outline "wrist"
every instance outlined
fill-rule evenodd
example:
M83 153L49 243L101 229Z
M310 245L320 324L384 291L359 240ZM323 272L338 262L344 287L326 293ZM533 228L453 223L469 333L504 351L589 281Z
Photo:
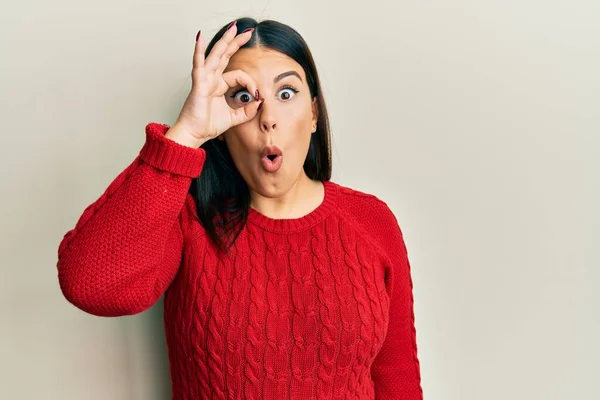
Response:
M206 140L196 138L190 133L190 129L177 122L165 133L165 137L176 142L177 143L188 147L195 148L199 148Z

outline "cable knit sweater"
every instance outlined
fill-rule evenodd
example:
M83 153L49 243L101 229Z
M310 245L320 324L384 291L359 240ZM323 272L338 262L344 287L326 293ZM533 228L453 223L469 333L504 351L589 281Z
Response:
M410 266L402 233L394 214L381 199L326 180L324 201L310 213L298 219L272 219L251 208L248 221L228 256L219 256L197 219L194 202L189 192L192 178L201 175L206 155L204 149L187 148L163 136L169 126L152 122L146 126L146 141L138 156L83 213L75 227L64 236L58 250L58 278L63 295L75 306L98 317L131 315L149 309L164 293L164 318L174 399L397 399L412 400L423 399L417 353Z

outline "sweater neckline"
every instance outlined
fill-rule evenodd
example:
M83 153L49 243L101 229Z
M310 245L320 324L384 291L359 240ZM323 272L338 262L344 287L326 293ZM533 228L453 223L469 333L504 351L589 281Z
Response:
M324 197L322 201L317 207L307 214L298 218L291 218L277 219L269 217L250 207L248 217L248 222L252 223L268 231L282 233L291 233L300 231L311 227L322 221L328 216L337 208L338 188L336 184L331 181L322 181L324 188Z

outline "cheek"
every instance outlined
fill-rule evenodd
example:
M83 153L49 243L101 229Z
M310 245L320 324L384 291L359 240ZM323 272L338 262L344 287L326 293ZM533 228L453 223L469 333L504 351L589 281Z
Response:
M309 133L312 126L312 109L309 102L306 102L306 104L295 104L287 110L284 110L284 115L287 114L287 118L292 125L295 130L303 132L308 130Z
M238 167L242 164L249 161L248 160L255 150L253 146L253 136L250 131L245 131L241 125L237 129L228 131L226 143L230 153L235 163Z
M296 159L296 156L301 164L306 157L307 152L309 147L312 135L312 113L310 109L307 112L304 108L300 110L297 110L290 120L291 125L289 126L290 138L294 150L293 150Z

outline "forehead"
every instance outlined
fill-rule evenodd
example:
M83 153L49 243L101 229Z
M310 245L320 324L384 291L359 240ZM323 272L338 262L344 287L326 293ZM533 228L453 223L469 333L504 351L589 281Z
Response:
M240 69L249 74L255 79L269 79L271 80L279 74L290 70L294 70L298 72L304 81L306 81L303 69L295 60L284 54L274 50L257 47L255 48L246 48L238 50L231 58L225 70L226 71Z

